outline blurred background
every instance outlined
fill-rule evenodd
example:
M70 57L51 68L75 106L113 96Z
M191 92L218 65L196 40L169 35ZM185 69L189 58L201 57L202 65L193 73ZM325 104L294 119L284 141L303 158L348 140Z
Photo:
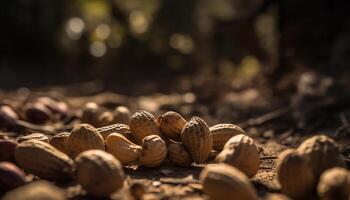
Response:
M304 71L335 77L340 80L347 74L350 49L350 17L347 13L350 7L346 0L311 0L307 1L297 0L122 0L13 0L3 2L1 7L0 56L0 85L2 89L11 89L19 87L37 87L45 85L64 85L91 81L108 89L130 94L142 94L157 91L177 91L181 92L192 91L205 85L210 85L209 90L213 90L218 87L241 88L252 86L268 89L274 93L297 90L296 82Z

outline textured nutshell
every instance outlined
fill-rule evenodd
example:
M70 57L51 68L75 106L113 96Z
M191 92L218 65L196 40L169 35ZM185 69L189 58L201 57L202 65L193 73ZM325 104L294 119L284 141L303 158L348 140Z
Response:
M198 117L193 117L185 126L182 130L181 134L181 138L182 142L185 146L191 156L192 160L197 163L204 163L208 158L212 149L213 143L212 137L210 132L208 126L205 121Z
M66 132L62 132L62 133L57 134L50 138L49 143L56 148L62 152L67 153L68 153L68 149L66 147L68 138L70 134L71 133Z
M101 111L99 105L93 102L89 102L85 104L82 110L81 118L81 122L84 123L90 124L94 126L98 126L98 117Z
M73 161L65 154L55 148L51 145L45 142L33 140L29 140L18 144L18 145L15 151L15 158L19 166L23 168L24 170L37 176L41 178L55 181L66 180L70 178L72 173Z
M20 187L14 190L9 191L9 192L4 195L3 200L65 200L67 199L64 194L64 191L57 187L47 181L40 180L42 181L36 181Z
M11 129L15 128L16 124L16 122L19 118L17 114L11 107L6 105L2 105L1 107L0 105L0 127L7 129Z
M130 128L129 126L125 124L121 124L117 123L112 125L102 127L97 129L97 130L102 136L105 140L110 134L114 133L118 133L121 134L128 139L128 140L133 141L133 138L131 133Z
M316 179L326 170L330 168L337 167L346 167L345 162L340 153L339 152L336 142L332 139L324 135L316 135L306 140L297 148L297 152L302 155L306 159L307 163L313 170L314 176Z
M173 140L177 141L181 141L181 131L186 124L187 122L181 115L173 111L169 111L162 115L157 118L157 122L163 135Z
M4 139L0 139L0 161L13 161L14 159L14 153L17 146L17 142L15 141Z
M8 162L0 162L0 190L5 191L13 189L18 187L27 183L27 181L25 173L12 163Z
M101 135L97 130L97 129L92 126L88 124L81 124L76 127L76 128L72 130L67 140L67 144L66 146L70 156L74 158L75 157L82 152L88 150L92 149L96 149L105 150L105 146L103 137Z
M112 155L106 152L99 150L89 150L82 153L76 157L76 179L79 184L90 194L95 196L108 197L108 196L122 187L125 177L123 169L121 163Z
M224 123L225 124L218 124L209 128L210 131L212 135L213 141L213 149L217 151L221 151L223 148L226 142L232 137L239 134L246 134L244 130L238 126L237 125Z
M350 172L343 168L336 167L336 168L329 169L324 172L323 173L320 178L317 189L320 199L325 200L346 200L350 199Z
M249 177L253 177L257 172L259 168L260 163L259 152L257 147L255 144L253 139L248 136L243 134L239 134L229 139L225 145L223 150L217 155L216 160L217 162L221 162L226 163L233 166L237 168L243 172Z
M276 166L277 170L277 178L281 186L281 191L285 194L293 199L304 199L308 197L312 193L314 185L314 178L312 170L307 164L304 158L300 155L293 149L287 149L280 154L278 158Z
M111 133L107 138L105 142L106 142L106 151L111 154L115 156L123 165L127 165L135 163L140 159L142 150L142 147L133 143L127 139L127 138L122 135L118 133Z
M109 125L113 124L115 120L114 121L114 116L112 112L108 111L104 111L106 112L102 112L98 117L98 127L108 126Z
M149 112L140 110L133 114L130 120L129 126L135 142L138 144L142 144L142 139L149 135L161 135L161 132L155 120L155 117L150 113Z
M168 145L168 159L175 165L185 167L190 166L193 162L191 158L184 145L180 143L175 143Z
M150 136L146 136L143 140L142 147L142 154L139 162L141 166L149 167L153 167L160 166L161 164L165 159L167 155L167 149L166 144L162 138L160 136L156 135L148 135Z
M36 140L45 142L49 142L49 140L48 136L41 133L33 133L31 134L17 138L17 142L19 143L29 140Z
M25 107L25 109L24 111L26 119L30 122L37 124L41 124L45 123L51 119L52 113L44 104L37 102L29 104Z
M203 192L209 195L210 199L217 200L258 200L256 192L249 180L247 176L242 172L236 168L226 164L222 163L218 164L213 164L206 166L200 174L200 179L202 183L203 187Z
M114 119L115 123L129 124L130 119L131 115L131 114L130 110L126 107L124 106L117 106L114 111Z

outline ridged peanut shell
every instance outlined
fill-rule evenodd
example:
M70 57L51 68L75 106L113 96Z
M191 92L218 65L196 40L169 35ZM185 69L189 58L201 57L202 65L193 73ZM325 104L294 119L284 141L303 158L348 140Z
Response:
M36 181L20 187L16 189L10 191L4 195L3 200L64 200L68 199L65 196L64 191L47 181L39 180L41 181Z
M98 128L97 130L102 136L105 140L110 134L114 133L118 133L121 134L128 139L128 140L133 141L133 138L131 134L130 128L129 126L125 124L121 124L117 123L118 124L113 124L111 125Z
M5 191L13 189L18 187L27 183L27 179L25 173L12 163L8 162L0 162L0 190Z
M114 119L115 123L129 124L130 119L131 115L131 113L129 109L127 107L123 106L118 106L114 111Z
M249 177L253 177L257 172L259 168L260 163L259 152L257 147L253 139L248 136L243 134L240 134L233 137L227 141L222 151L217 155L216 160L217 162L221 162L226 163L233 166L237 168L243 172Z
M246 134L244 130L238 126L237 125L224 123L225 124L218 124L211 127L209 129L212 135L213 141L213 149L217 151L221 151L223 148L226 142L232 137L239 134Z
M258 198L255 190L249 180L247 176L242 172L236 168L226 164L222 163L218 164L213 164L206 166L200 174L200 179L202 183L203 187L203 192L209 195L210 199L217 200L257 200Z
M15 158L19 166L23 168L24 170L37 176L44 179L52 180L56 181L70 179L73 165L73 161L65 154L55 148L51 145L45 142L33 140L29 140L18 144L18 145L15 151Z
M180 143L175 143L168 145L168 159L175 165L185 167L190 166L193 162L191 158L184 145Z
M79 184L90 194L95 196L108 197L108 196L122 187L124 182L125 176L121 163L112 155L106 152L99 150L88 150L78 155L75 160L76 162L76 179Z
M49 142L49 140L48 136L41 133L33 133L31 134L17 138L17 142L19 143L29 140L36 140L45 142Z
M343 168L336 167L336 168L329 169L324 172L323 173L320 178L317 189L318 193L318 194L321 200L346 200L350 199L350 172L347 170Z
M68 153L68 150L66 146L67 146L68 136L69 138L70 133L66 132L62 132L62 133L57 134L50 138L49 143L56 148L61 151L65 153Z
M183 143L191 156L192 160L197 163L204 163L208 158L212 149L213 143L212 137L210 132L208 126L205 121L198 117L193 117L190 121L186 123L185 127L182 129L181 136L182 143Z
M316 179L326 170L330 168L337 167L346 167L345 162L343 158L342 158L335 141L327 136L323 135L316 135L304 141L297 149L298 153L302 155L306 160L307 164L313 169L314 176Z
M187 122L181 115L173 111L169 111L162 115L157 118L157 122L163 135L173 140L177 141L181 141L181 131L186 124Z
M155 117L150 113L149 112L140 110L133 114L130 120L129 126L135 142L137 143L135 144L142 144L142 140L147 136L152 135L159 135L160 137L161 133L160 130L155 120Z
M142 154L139 162L141 166L151 167L155 167L161 165L161 164L165 159L167 155L167 149L166 144L162 138L157 135L149 135L144 138L142 144Z
M105 147L104 140L100 133L92 126L88 124L81 124L71 131L71 133L68 138L66 147L69 154L72 158L76 157L79 154L84 151L92 149L96 149L105 150Z
M277 178L281 186L281 191L285 194L293 199L303 199L308 197L312 192L314 184L314 178L312 170L307 164L303 157L297 153L294 149L287 149L280 154L278 158L276 166L277 170Z
M133 143L127 139L127 138L122 135L118 133L111 133L107 138L105 142L106 142L106 151L111 154L115 156L123 165L126 165L135 163L140 159L142 150L142 147Z

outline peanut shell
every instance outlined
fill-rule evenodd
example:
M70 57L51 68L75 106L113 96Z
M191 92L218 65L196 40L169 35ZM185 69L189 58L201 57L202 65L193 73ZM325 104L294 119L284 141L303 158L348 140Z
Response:
M5 191L13 189L18 187L27 183L27 181L25 173L12 163L8 162L0 162L0 190Z
M122 187L125 177L122 165L114 156L106 152L99 150L88 150L78 155L75 160L76 162L76 179L79 184L90 194L95 196L108 197L108 196Z
M223 148L226 142L232 137L239 134L246 134L244 130L238 126L233 124L218 124L216 125L209 128L209 129L212 135L213 141L213 149L217 151L221 151Z
M40 180L42 181L36 181L20 187L16 189L12 190L5 194L5 195L2 200L64 200L68 199L65 196L64 191L52 184L47 181Z
M68 153L68 150L66 146L67 144L68 138L70 134L71 133L66 132L62 132L62 133L57 134L50 138L49 143L56 148L62 152L67 153Z
M203 192L209 195L210 199L217 200L258 200L256 192L254 188L245 174L236 168L224 163L218 164L213 164L206 166L200 174L200 179L202 183L203 187Z
M338 149L336 142L332 139L327 136L323 135L316 135L306 140L297 148L297 152L305 158L307 163L313 170L314 177L316 178L316 182L318 181L318 177L326 170L330 168L337 167L345 167L345 161L341 156Z
M77 156L79 154L84 151L92 149L96 149L105 150L105 146L103 138L99 132L92 126L88 124L81 124L76 127L76 128L72 130L67 140L67 151L69 151L69 155L73 158Z
M18 144L18 145L15 151L15 158L19 166L21 166L24 170L37 176L44 179L52 180L56 181L70 179L73 165L73 161L65 154L55 148L51 145L45 142L33 140L29 140Z
M140 165L142 165L148 167L155 167L161 165L161 164L165 159L167 155L167 149L166 144L162 138L157 135L148 135L150 136L146 136L143 140L142 147L142 154L140 160Z
M111 133L107 138L105 142L106 142L106 151L109 153L113 155L124 165L132 164L136 162L140 159L142 150L142 147L133 143L127 139L127 138L122 135L118 133Z
M307 198L312 192L314 184L314 179L312 170L307 164L304 158L300 155L293 149L287 149L280 154L278 158L276 166L277 170L277 178L281 186L281 191L285 194L293 199L303 199Z
M114 112L114 119L115 123L129 124L130 119L131 115L130 111L127 107L123 106L120 106L116 107L116 108Z
M184 145L180 143L174 143L169 145L168 146L168 159L175 165L179 166L186 167L191 165L193 161L192 161L191 157L187 151Z
M243 134L239 134L229 139L225 145L223 150L217 155L216 160L217 162L221 162L229 164L237 168L243 172L249 177L253 177L257 172L259 168L260 163L259 152L257 147L255 144L253 139L248 136Z
M181 131L186 124L187 122L181 115L173 111L169 111L162 115L157 118L157 122L163 135L173 140L177 141L181 141Z
M24 136L18 138L17 141L19 143L29 140L36 140L45 142L49 142L49 140L48 136L41 133L34 133Z
M155 120L155 117L150 113L149 112L140 110L133 114L130 120L129 126L135 142L137 143L135 144L142 144L142 139L149 135L159 135L160 137L161 133L160 130Z
M197 163L204 163L208 158L212 149L213 143L212 137L210 132L208 126L205 121L198 117L193 117L190 121L186 123L185 127L182 129L181 136L182 143L183 143L191 156L192 160Z
M117 123L118 124L115 124L98 128L97 130L102 136L105 140L111 133L117 133L121 134L128 139L128 140L133 141L133 138L131 134L130 128L129 126L125 124L121 124Z
M318 193L318 194L321 200L348 200L350 197L350 172L347 170L343 168L336 167L336 168L329 169L323 172L323 173L320 178L317 189Z
M13 161L14 159L14 153L18 143L16 141L4 139L0 139L0 161Z

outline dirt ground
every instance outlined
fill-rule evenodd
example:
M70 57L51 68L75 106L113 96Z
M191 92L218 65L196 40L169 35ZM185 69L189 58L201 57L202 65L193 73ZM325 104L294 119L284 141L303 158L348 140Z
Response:
M275 161L280 152L287 148L293 148L306 138L314 134L322 132L334 138L339 144L343 154L349 165L350 153L350 139L348 131L346 116L346 110L339 112L330 113L319 125L317 120L306 126L298 127L301 118L293 118L295 110L282 100L266 95L255 89L250 89L211 96L199 95L195 93L186 93L156 94L145 96L128 96L115 93L103 92L98 92L91 94L85 94L79 90L72 91L65 88L57 87L53 88L43 88L30 91L26 89L0 93L3 104L8 104L20 111L26 102L38 96L53 96L66 102L69 106L69 115L65 120L32 127L19 131L4 131L0 133L0 138L15 138L30 132L48 130L47 134L71 129L74 124L78 122L75 115L86 102L92 101L108 109L112 109L116 106L123 105L129 107L132 113L139 109L148 110L156 116L170 110L177 111L187 119L195 115L204 118L210 127L218 123L232 123L237 124L244 128L249 136L253 137L258 145L261 159L260 170L251 180L259 195L263 199L283 199L287 197L273 195L279 192L279 186L275 178ZM203 192L198 179L199 174L205 165L194 165L188 168L174 167L166 160L161 167L153 168L130 166L124 168L127 175L127 179L122 190L112 195L112 199L137 199L138 194L144 192L142 199L148 200L153 199L209 199ZM75 182L55 183L65 190L67 195L71 199L97 199L88 195ZM216 153L213 152L212 160Z

